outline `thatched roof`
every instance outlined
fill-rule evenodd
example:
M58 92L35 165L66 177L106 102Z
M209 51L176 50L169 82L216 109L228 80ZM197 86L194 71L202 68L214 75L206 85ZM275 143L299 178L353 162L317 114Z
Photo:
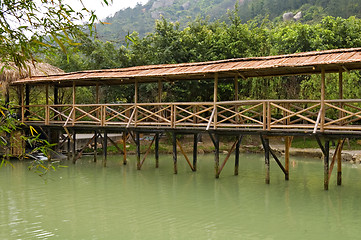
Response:
M33 76L46 76L51 75L60 74L64 73L64 71L47 63L28 63L27 65L27 69L20 69L13 63L0 63L0 69L4 69L0 75L0 82L10 82L24 78L30 77Z
M322 69L329 73L335 72L361 69L361 48L354 48L352 49L340 49L291 54L287 55L248 58L230 59L217 61L193 63L171 64L132 67L119 69L93 70L45 76L35 76L28 78L15 81L11 84L52 84L65 87L72 86L73 81L78 86L83 86L100 84L111 85L129 84L133 83L136 79L140 82L175 81L182 80L212 80L216 72L220 78L232 78L239 75L243 78L280 76L310 74L320 74Z
M20 79L22 79L34 76L46 76L59 74L63 74L65 72L64 71L47 63L37 63L39 62L33 63L35 64L29 62L26 69L19 69L14 63L10 62L11 63L0 63L0 70L3 70L0 74L0 84L2 88L2 90L5 90L9 84Z

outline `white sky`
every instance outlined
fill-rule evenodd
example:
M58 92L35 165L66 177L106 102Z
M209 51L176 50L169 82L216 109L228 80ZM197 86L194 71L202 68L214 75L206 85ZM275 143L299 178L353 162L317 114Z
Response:
M137 3L139 3L143 4L143 5L149 1L150 0L113 0L112 4L110 0L106 0L110 3L107 7L102 0L82 0L84 4L87 8L91 10L95 10L95 12L99 19L102 20L120 10L123 9L130 7L135 7ZM74 8L74 9L79 11L83 8L79 0L65 0L64 2L68 4Z

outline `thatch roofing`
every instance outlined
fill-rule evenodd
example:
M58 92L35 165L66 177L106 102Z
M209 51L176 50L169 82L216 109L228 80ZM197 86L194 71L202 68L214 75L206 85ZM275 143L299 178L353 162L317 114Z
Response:
M16 81L12 84L52 84L60 86L71 86L74 81L81 86L100 84L111 85L127 84L134 83L136 78L139 82L155 82L159 80L165 81L213 79L216 72L220 78L232 78L235 76L239 76L243 78L254 77L263 77L293 75L312 74L320 74L322 67L327 72L335 72L361 69L361 48L354 48L350 49L341 49L322 51L318 51L274 56L231 59L216 61L191 63L175 64L154 65L115 69L83 71L45 76L34 76Z

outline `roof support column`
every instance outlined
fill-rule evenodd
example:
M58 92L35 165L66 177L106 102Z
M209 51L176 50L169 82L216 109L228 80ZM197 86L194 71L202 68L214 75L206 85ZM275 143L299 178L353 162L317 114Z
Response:
M138 96L139 83L137 78L136 80L135 78L135 87L134 102L135 107L134 110L135 111L134 114L134 118L135 126L137 126L137 121L138 117L137 112Z
M325 70L323 67L321 70L321 114L320 131L323 132L324 132L325 116Z
M343 73L341 68L339 71L339 99L342 100L343 98ZM340 111L339 112L339 118L343 118L344 114L344 112ZM344 103L340 102L340 106L339 106L342 110L343 108L343 104ZM342 126L343 122L343 121L341 121L340 123Z
M76 96L76 90L75 81L73 81L72 88L72 94L73 98L72 107L72 123L74 126L75 122L75 116L76 116L75 112Z
M20 88L20 96L21 100L19 101L21 101L20 105L21 103L21 120L23 124L25 119L24 112L25 114L24 103L24 85L21 85Z
M215 73L214 80L214 105L213 103L214 107L214 120L213 118L214 124L214 129L216 129L217 125L217 106L218 90L218 73Z
M158 91L157 102L160 103L162 102L162 84L161 80L158 80ZM161 111L161 107L162 106L158 105L158 114L159 116L158 121L161 122L161 117L160 119Z
M25 86L25 106L26 104L24 116L27 117L29 114L30 97L30 87L27 83Z
M49 100L49 84L46 84L45 89L46 87L45 91L46 95L46 99L45 114L45 124L47 125L49 124L50 116Z
M239 89L238 76L235 76L234 81L234 87L235 91L234 96L234 100L237 101L239 100Z

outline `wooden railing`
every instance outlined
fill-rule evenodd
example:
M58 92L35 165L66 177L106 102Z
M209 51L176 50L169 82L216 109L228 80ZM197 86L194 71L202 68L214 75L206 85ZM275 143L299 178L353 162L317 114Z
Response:
M361 130L361 99L354 99L350 100L326 100L324 106L324 118L320 118L321 112L321 102L317 100L258 100L219 102L185 103L148 103L126 104L99 104L37 105L23 106L22 111L23 121L27 123L41 123L46 125L59 124L64 126L87 125L135 127L140 126L150 127L154 126L172 128L195 128L214 129L225 128L238 129L279 130L294 129L310 131L323 129L328 130ZM320 119L324 119L323 123Z

